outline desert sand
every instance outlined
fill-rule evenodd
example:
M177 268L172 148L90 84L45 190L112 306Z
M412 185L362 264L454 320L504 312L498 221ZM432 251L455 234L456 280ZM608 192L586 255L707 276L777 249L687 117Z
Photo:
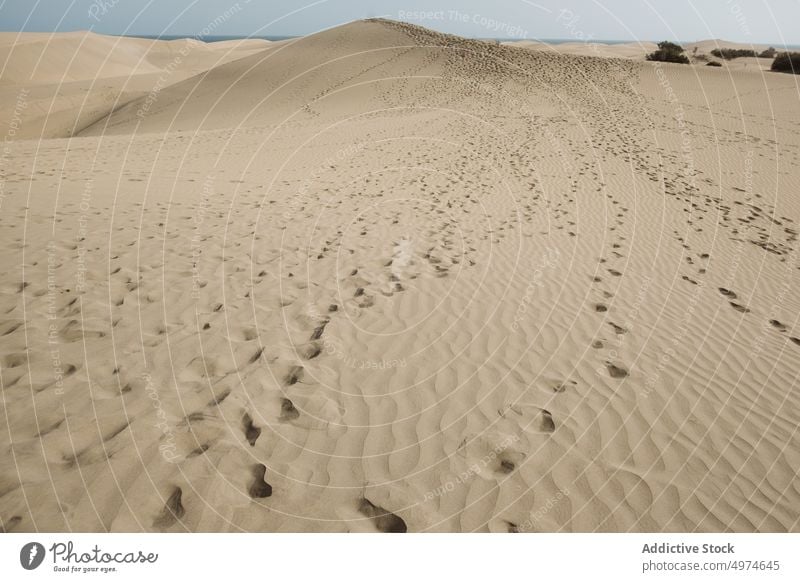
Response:
M202 73L224 63L272 48L267 40L253 39L207 43L194 39L167 41L103 36L89 32L58 33L54 34L1 32L0 37L0 134L18 139L34 139L72 136L127 102L153 94L172 84Z
M478 42L391 21L370 19L277 44L217 47L193 43L188 57L159 83L171 61L166 47L143 41L82 35L3 38L0 263L5 275L0 296L2 411L0 418L0 521L5 531L597 532L800 531L800 390L800 336L797 251L800 214L800 114L797 78L758 69L675 65Z

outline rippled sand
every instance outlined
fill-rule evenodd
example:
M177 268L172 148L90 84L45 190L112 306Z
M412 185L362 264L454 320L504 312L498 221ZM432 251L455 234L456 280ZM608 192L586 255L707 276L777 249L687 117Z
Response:
M795 78L748 67L734 70L565 54L461 39L410 25L376 20L352 23L301 39L220 51L188 74L158 83L169 57L134 75L117 62L112 77L129 76L138 93L116 80L101 106L87 105L87 88L61 95L56 71L35 81L3 78L3 128L19 125L15 140L4 143L0 228L2 380L0 520L7 531L797 531L800 514L800 423L797 231L800 218L800 121ZM59 106L58 123L30 115L37 91ZM99 78L102 65L71 84Z

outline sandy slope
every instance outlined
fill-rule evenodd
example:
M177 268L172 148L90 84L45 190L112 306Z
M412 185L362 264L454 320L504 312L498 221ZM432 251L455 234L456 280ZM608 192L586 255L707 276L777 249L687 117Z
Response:
M384 20L346 25L223 65L164 89L145 111L143 97L93 125L78 138L11 142L3 159L1 332L3 413L0 517L6 530L241 531L797 531L799 515L800 329L796 288L800 113L796 77L548 53L468 41Z
M132 99L155 94L172 84L202 73L219 65L271 48L271 42L257 39L206 43L193 39L166 41L105 36L84 31L52 35L41 33L0 33L0 132L11 139L31 139L43 137L70 137Z

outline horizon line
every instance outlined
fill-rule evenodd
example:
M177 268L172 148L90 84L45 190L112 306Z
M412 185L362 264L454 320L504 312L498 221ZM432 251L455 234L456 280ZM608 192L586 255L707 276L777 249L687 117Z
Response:
M574 38L514 36L486 36L468 35L445 31L404 20L395 20L442 33L474 40L501 41L522 41L549 42L587 44L632 44L655 43L668 40L682 45L713 41L732 43L748 46L765 46L791 48L800 48L800 40L796 43L789 43L769 41L749 41L729 40L722 38L705 38L693 40L653 39ZM194 39L199 40L220 38L231 39L281 39L285 40L306 37L352 23L373 20L393 20L381 15L372 17L353 20L303 34L293 33L256 35L239 33L229 34L165 33L127 32L123 33L101 32L93 29L79 28L64 30L11 30L0 27L0 33L17 33L56 34L80 32L90 32L98 35L155 39Z

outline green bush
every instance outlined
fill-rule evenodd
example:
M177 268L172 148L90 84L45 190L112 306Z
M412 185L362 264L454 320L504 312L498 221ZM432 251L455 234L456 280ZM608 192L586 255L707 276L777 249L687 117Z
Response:
M769 47L769 48L763 51L759 54L759 58L774 58L777 53L776 49L773 47Z
M734 49L718 48L710 51L715 57L727 60L743 57L757 57L758 53L754 50L748 49Z
M800 74L800 52L784 52L776 55L776 56L771 66L771 71L788 72L796 74Z
M718 67L722 67L722 65L720 62L716 61L711 61L707 63L706 66Z
M689 64L689 60L687 56L683 54L684 50L680 45L667 41L658 42L658 49L645 57L648 61L671 62L676 63Z

